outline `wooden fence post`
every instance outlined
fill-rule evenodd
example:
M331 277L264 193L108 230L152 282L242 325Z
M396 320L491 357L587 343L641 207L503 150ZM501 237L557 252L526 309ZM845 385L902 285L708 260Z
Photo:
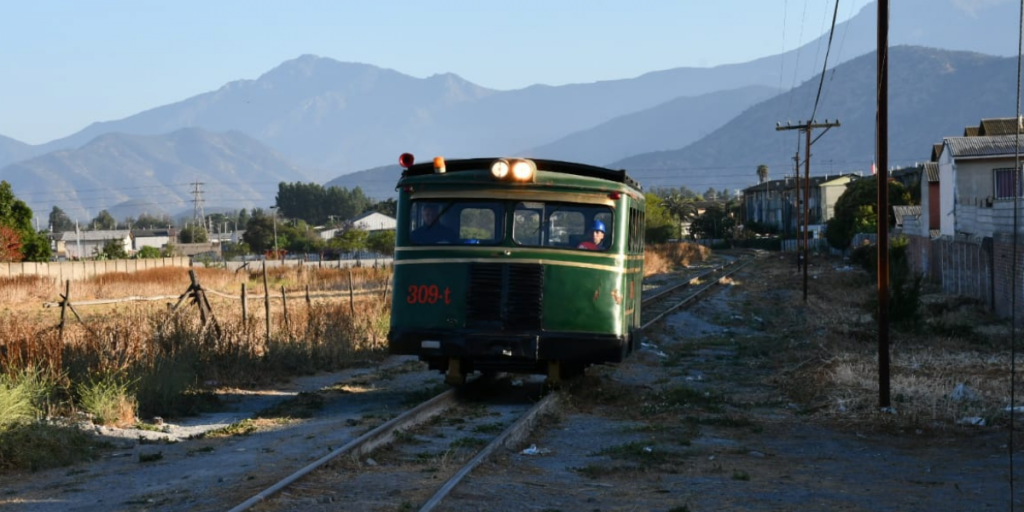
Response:
M266 263L264 259L263 268L263 275L264 295L266 319L266 342L269 344L271 336L271 314L269 290L268 284Z
M247 324L247 304L246 283L241 283L241 299L242 313L243 325Z
M285 331L289 333L289 328L290 324L288 315L287 298L285 288L286 287L282 286L281 291L283 305L284 325Z
M350 311L353 316L355 315L354 304L354 296L352 276L352 267L349 267L348 272L348 283L350 303Z
M63 336L66 318L66 313L67 307L69 303L70 289L70 278L65 283L65 293L61 296L62 300L61 305L60 321L59 326L59 337L63 342Z

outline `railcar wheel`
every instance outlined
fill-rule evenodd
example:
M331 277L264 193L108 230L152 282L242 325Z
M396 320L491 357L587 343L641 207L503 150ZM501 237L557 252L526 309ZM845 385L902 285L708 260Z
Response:
M462 360L455 358L451 358L448 364L448 368L445 377L446 384L453 386L463 386L466 381L466 375L462 368Z

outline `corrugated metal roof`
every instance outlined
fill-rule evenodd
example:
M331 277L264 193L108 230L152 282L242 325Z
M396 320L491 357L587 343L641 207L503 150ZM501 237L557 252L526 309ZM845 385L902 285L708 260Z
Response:
M954 157L971 157L1004 156L1015 154L1015 143L1016 135L1001 135L997 136L957 137L948 137L944 139L944 143L949 146ZM1024 143L1019 147L1024 151Z
M922 213L922 205L897 205L892 207L896 222L897 225L902 225L905 217L912 216L920 216Z
M1014 118L991 118L989 119L982 119L980 123L978 135L983 136L1010 135L1016 135L1017 123Z
M748 187L741 191L745 194L763 192L766 188L770 191L784 191L794 188L795 180L791 174L785 178L778 180L773 180ZM830 181L844 177L850 177L855 180L861 176L853 173L842 173L835 174L811 176L811 186L819 186L824 183ZM800 185L804 186L803 175L801 175Z
M968 137L975 136L979 136L980 126L969 126L964 128L963 136Z
M926 162L924 165L924 174L927 182L932 183L939 182L939 168L937 162Z
M87 241L122 240L129 236L128 230L93 230L87 231L83 230L78 233L74 231L66 231L60 234L55 238L59 240L72 241L78 240Z

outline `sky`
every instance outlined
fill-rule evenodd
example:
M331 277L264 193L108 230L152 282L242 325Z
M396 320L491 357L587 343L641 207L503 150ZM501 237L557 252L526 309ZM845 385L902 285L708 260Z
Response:
M0 135L35 145L73 134L93 122L114 120L215 90L234 80L255 79L283 62L307 54L387 68L418 78L449 72L484 87L507 91L535 84L559 85L636 77L648 72L687 66L705 67L746 61L792 49L828 31L835 0L518 0L510 3L481 0L311 0L290 2L262 0L46 0L37 2L23 1L2 2L0 17ZM837 22L853 17L870 0L841 0Z

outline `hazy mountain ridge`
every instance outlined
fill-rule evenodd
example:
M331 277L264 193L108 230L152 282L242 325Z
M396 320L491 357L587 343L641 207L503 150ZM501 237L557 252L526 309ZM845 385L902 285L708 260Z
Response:
M71 218L87 221L106 208L118 220L145 212L152 214L176 214L193 206L193 184L199 181L203 198L216 197L216 201L204 200L205 207L248 208L273 204L279 182L309 181L308 175L259 142L239 132L211 133L192 128L158 136L103 134L77 150L58 151L0 168L0 178L11 183L18 197L26 201L39 218L45 219L54 204L61 207Z
M970 52L954 52L918 47L903 46L890 49L889 112L889 157L891 165L907 165L928 160L932 146L944 137L961 135L964 127L987 117L1013 117L1016 59L989 56ZM756 105L703 139L682 149L638 155L611 163L612 167L626 169L647 186L682 183L699 192L711 188L741 189L756 183L756 166L764 162L770 166L772 179L794 172L793 156L798 144L800 153L804 154L805 136L796 130L781 132L774 130L777 122L787 123L779 115L787 110L806 113L803 118L789 119L795 124L811 114L819 79L811 79L791 91ZM869 173L874 154L875 92L876 60L874 54L868 54L836 67L825 75L828 86L818 107L817 120L839 119L841 126L822 136L812 147L811 172L815 175L852 171ZM821 136L823 129L813 130L813 137ZM987 77L983 85L976 78L980 76Z
M747 184L763 154L775 177L791 169L796 132L775 133L774 122L808 115L821 64L811 56L824 53L825 34L797 48L748 62L704 68L680 68L650 72L634 78L560 86L537 85L513 91L488 90L446 72L420 80L393 70L306 55L285 62L253 80L232 81L219 89L118 120L96 123L70 136L36 147L0 136L0 179L15 180L9 169L34 169L18 182L31 191L106 187L119 190L136 188L135 176L153 180L140 171L177 173L184 167L205 168L190 151L174 160L166 150L138 140L118 147L118 153L89 150L90 158L77 153L103 134L114 132L154 137L190 127L213 133L237 130L278 153L265 159L266 166L301 166L309 180L349 187L360 186L372 197L392 197L398 166L383 165L407 150L423 158L441 154L449 158L530 153L542 157L635 167L651 185L686 185L695 190ZM893 97L903 79L921 91L890 100L891 126L893 160L903 151L925 152L938 136L956 134L982 116L1004 116L1005 112L983 106L996 101L992 96L974 105L955 87L964 86L974 94L988 94L995 77L975 84L923 83L932 75L896 74L901 63L894 51L891 69ZM911 41L938 46L992 50L1016 47L1016 7L1006 4L983 7L971 18L951 1L899 0L892 5L892 44ZM840 68L827 76L825 100L817 118L840 117L844 125L816 142L812 169L817 173L827 161L836 172L868 162L873 151L873 131L863 130L874 111L873 86ZM874 50L876 5L872 3L837 28L830 62L838 63ZM684 120L665 113L696 97L710 98L747 87L778 91L802 82L799 90L750 108L759 98L741 98L718 113L704 112ZM208 140L196 153L208 159L249 160L250 175L279 173L256 169L261 158ZM75 209L90 205L65 192L49 196L68 200ZM912 117L930 109L943 111L943 120ZM37 216L64 205L55 200L36 210ZM874 75L872 55L856 72ZM694 135L716 128L705 139L688 146ZM5 164L53 151L42 157L4 168ZM221 182L213 164L207 183ZM906 102L909 114L901 114L895 102ZM139 172L108 169L122 163ZM975 72L1005 72L979 65ZM950 66L970 67L969 62L949 61ZM666 151L638 155L658 148ZM746 124L756 135L743 132Z
M531 157L581 162L596 165L602 165L639 153L683 147L701 138L742 112L748 107L777 94L774 88L762 86L750 86L738 89L716 92L698 96L677 98L648 109L618 117L589 129L575 133L545 145L516 153Z

